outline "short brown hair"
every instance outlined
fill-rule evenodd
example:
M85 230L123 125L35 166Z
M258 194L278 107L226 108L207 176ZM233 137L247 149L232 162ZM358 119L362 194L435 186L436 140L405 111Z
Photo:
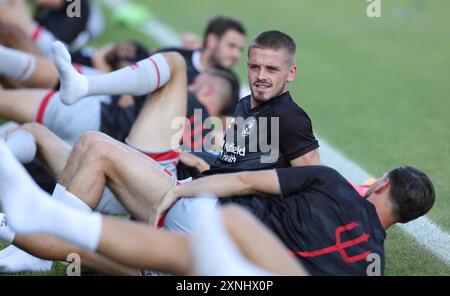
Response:
M288 55L288 60L291 64L295 64L296 54L296 44L294 40L288 35L279 31L273 30L271 31L267 31L260 34L252 41L249 47L248 55L250 55L251 49L256 48L268 49L279 50L285 50Z

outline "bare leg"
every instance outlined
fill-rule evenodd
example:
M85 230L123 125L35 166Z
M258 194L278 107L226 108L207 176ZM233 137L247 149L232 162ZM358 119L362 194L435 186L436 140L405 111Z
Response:
M15 121L19 123L24 123L33 121L39 107L42 99L48 92L48 90L32 89L28 90L0 90L0 117L4 119Z
M92 208L96 208L101 198L106 185L113 191L128 211L138 220L148 222L153 205L173 186L173 180L167 174L162 171L160 166L154 161L140 152L101 133L90 132L83 135L71 154L67 165L59 181L69 191L80 198Z
M136 275L136 270L120 265L104 257L97 254L87 252L79 248L46 235L35 235L25 236L17 235L14 240L13 244L22 249L38 257L50 260L63 261L67 260L67 255L74 253L79 254L81 258L83 266L102 273L110 275ZM61 174L70 155L71 147L42 125L35 123L27 123L20 128L31 132L35 138L38 149L38 157L49 167L51 172L57 176Z
M148 97L146 102L134 124L129 134L128 139L131 143L142 149L156 151L165 151L178 148L179 139L176 139L177 146L173 147L172 141L174 136L184 129L182 125L176 129L172 129L171 125L176 117L186 117L187 101L187 89L186 66L182 57L177 54L167 53L166 58L169 62L171 73L171 78L167 85L154 92Z
M55 65L53 64L52 60L19 50L9 48L1 46L1 57L2 59L15 61L15 64L7 65L2 66L2 73L6 79L17 84L17 88L41 88L50 89L56 86L58 81L59 75ZM25 64L21 66L18 66L17 60L24 60L28 62L26 65L27 68L24 68ZM19 80L16 75L23 72L24 77ZM30 63L34 63L32 69L30 67ZM12 73L5 71L13 71ZM28 73L29 68L31 69Z
M90 269L106 275L124 275L133 276L137 275L137 270L117 263L114 261L99 254L88 252L78 247L44 234L37 234L35 235L16 235L13 244L23 250L37 257L48 260L57 261L66 261L69 254L76 254L80 255L82 267Z
M59 182L75 195L81 197L92 209L97 206L106 184L114 192L121 202L134 217L142 221L148 222L153 206L173 184L172 180L163 172L157 163L138 152L108 137L97 134L89 133L80 139ZM179 54L166 53L166 57L172 74L169 82L159 90L151 94L133 127L128 140L139 148L154 151L166 151L170 149L177 149L178 145L173 147L172 140L175 134L183 130L183 125L177 130L171 129L171 122L176 116L185 116L187 100L186 98L187 86L185 62Z
M55 177L60 177L66 164L72 149L72 147L66 143L56 135L48 129L42 125L37 123L27 123L19 127L32 133L35 139L38 150L38 158L48 169Z
M13 48L35 54L37 56L42 56L42 53L27 35L18 27L14 25L0 25L0 44L4 45L8 47Z
M49 89L53 88L57 85L59 77L57 70L55 66L51 60L41 57L35 56L36 60L36 66L35 70L27 80L20 84L25 88L42 88Z
M177 275L195 275L191 257L192 252L191 239L187 236L154 230L143 224L127 222L113 218L104 217L103 222L103 227L100 244L97 251L102 254L119 262L139 268L144 268L171 273ZM287 275L308 275L305 271L288 252L287 248L265 227L247 212L235 206L222 209L222 217L229 233L245 257L254 264L274 274Z
M307 275L307 273L296 261L293 256L289 255L287 249L278 238L249 213L236 206L228 206L223 211L224 222L227 229L245 257L256 265L261 267L276 274L285 275Z

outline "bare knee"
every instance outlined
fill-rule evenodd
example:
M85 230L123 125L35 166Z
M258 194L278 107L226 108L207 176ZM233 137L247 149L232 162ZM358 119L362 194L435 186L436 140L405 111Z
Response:
M78 149L78 153L82 153L84 160L93 161L98 164L106 167L105 165L108 161L111 155L115 154L115 151L119 150L117 143L110 137L102 133L98 132L85 132L80 138L74 149Z
M97 132L89 131L82 134L74 147L74 150L84 153L91 152L91 153L96 151L100 147L98 147L100 143L104 142L107 137L107 136L99 132Z
M185 60L182 56L182 55L177 52L167 52L163 54L171 70L172 75L174 74L181 73L185 73L186 71L186 64Z
M48 131L49 132L50 132L46 127L38 123L34 122L29 122L31 123L26 123L20 126L20 129L22 129L29 132L35 136L37 138L40 133Z

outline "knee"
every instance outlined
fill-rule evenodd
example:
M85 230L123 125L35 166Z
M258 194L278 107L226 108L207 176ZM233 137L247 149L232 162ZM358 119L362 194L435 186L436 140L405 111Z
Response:
M20 129L22 129L29 132L35 136L35 137L41 132L45 130L47 130L47 128L40 124L35 122L29 122L31 123L26 123L20 126Z
M163 54L166 60L169 65L172 74L177 73L185 73L186 71L186 64L185 60L181 54L177 52L168 52Z
M74 148L74 152L84 155L88 155L92 157L97 157L102 156L104 151L104 145L109 141L105 141L109 138L107 136L99 132L88 131L84 133L79 139Z

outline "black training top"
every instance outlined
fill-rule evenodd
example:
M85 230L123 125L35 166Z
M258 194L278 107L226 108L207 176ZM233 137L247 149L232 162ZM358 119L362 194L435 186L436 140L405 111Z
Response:
M101 124L100 131L120 141L124 141L131 129L145 102L147 96L134 97L135 106L124 108L119 105L120 96L112 96L112 99L110 103L102 103L101 108ZM207 133L211 131L210 129L205 129L202 120L206 119L208 115L206 108L201 105L194 94L188 91L187 106L187 111L186 116L191 126L185 132L183 137L185 148L198 149L202 149L203 145L202 146L203 139Z
M145 102L146 96L133 97L134 101L134 105L129 107L124 108L119 105L119 103L121 96L111 96L111 103L101 103L101 122L100 131L106 134L119 141L124 142L127 137Z
M255 207L255 203L241 204L248 209L276 234L312 275L367 275L367 268L373 261L367 259L368 255L374 253L379 255L379 269L382 275L385 263L384 250L384 242L386 235L373 204L360 196L350 183L346 179L333 169L323 166L300 167L277 169L277 173L282 193L282 197L270 197L258 198L260 205Z
M62 41L67 44L71 44L82 32L86 31L88 21L90 14L90 10L89 1L85 0L81 0L80 5L80 17L75 17L71 18L67 16L67 12L68 6L72 4L71 2L65 0L63 6L59 9L54 9L43 7L39 7L36 12L35 19L38 23L54 34L57 39Z
M242 99L238 104L234 113L235 120L227 130L221 154L209 170L203 174L208 175L221 173L289 167L291 161L320 147L314 135L311 121L306 112L295 103L288 92L281 95L254 108L250 104L250 96Z

